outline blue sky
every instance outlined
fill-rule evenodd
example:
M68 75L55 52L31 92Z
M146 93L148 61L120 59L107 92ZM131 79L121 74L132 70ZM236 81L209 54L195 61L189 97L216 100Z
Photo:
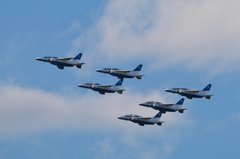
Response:
M239 39L240 31L239 10L240 2L236 0L207 0L165 1L123 0L101 1L96 0L59 2L55 0L36 2L25 0L21 1L1 2L0 17L1 21L0 42L0 64L1 68L0 83L0 98L1 102L0 111L0 158L6 159L17 158L31 159L36 158L56 159L71 158L75 159L84 158L161 158L165 159L184 158L236 158L240 155L239 150L240 130L239 126L240 116L239 66L240 54ZM160 127L155 125L141 127L134 123L118 120L117 116L134 113L143 116L154 116L157 112L151 109L142 107L137 104L152 100L169 103L175 103L182 97L164 92L164 88L183 87L195 89L203 89L208 83L212 84L211 94L215 95L210 100L202 99L185 100L184 106L188 109L183 114L177 113L165 113L161 119L166 122ZM125 79L123 85L126 90L122 95L116 94L101 95L90 90L78 88L76 84L82 84L88 82L96 82L104 84L115 84L119 79L105 74L97 73L95 69L107 67L115 67L123 69L133 69L140 63L143 64L142 74L146 75L140 80L134 79ZM80 52L84 53L80 62L86 63L81 69L73 68L67 68L60 70L55 66L35 60L35 57L48 56L56 56L60 57L75 56Z

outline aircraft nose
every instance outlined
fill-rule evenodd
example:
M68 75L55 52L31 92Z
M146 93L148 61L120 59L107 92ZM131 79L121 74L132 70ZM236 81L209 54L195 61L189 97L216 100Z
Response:
M48 62L49 60L45 58L41 57L36 57L38 58L34 58L39 61Z
M81 84L78 84L78 87L83 87L84 89L85 85Z
M101 69L96 69L97 72L105 72Z
M125 120L124 116L119 116L118 119L120 119Z
M165 89L166 92L173 92L169 89Z
M140 103L142 104L138 104L141 106L146 106L146 103Z
M39 61L43 61L43 58L39 57L36 57L38 58L34 58Z

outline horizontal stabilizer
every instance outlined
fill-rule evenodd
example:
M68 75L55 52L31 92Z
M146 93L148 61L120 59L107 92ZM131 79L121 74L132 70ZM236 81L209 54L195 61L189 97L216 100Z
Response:
M185 109L186 110L188 109L185 108L183 109L178 109L179 113L183 113Z
M207 99L209 99L212 98L210 97L214 95L205 95L206 100Z
M118 90L116 91L120 94L124 93L122 92L126 90L124 89L120 90Z
M141 77L145 75L136 75L137 80L138 79L140 79L143 78Z
M164 121L160 121L155 123L159 126L163 125L161 124L165 122Z
M77 63L76 66L77 68L81 68L83 64L86 64L84 63Z

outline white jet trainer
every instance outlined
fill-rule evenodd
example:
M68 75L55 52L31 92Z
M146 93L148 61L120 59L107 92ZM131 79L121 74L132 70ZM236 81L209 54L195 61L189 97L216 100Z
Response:
M160 121L160 120L162 113L160 112L158 113L153 117L142 117L138 115L132 114L118 117L118 119L130 121L134 123L136 123L140 125L141 126L148 125L152 125L156 124L160 126L163 125L161 124L165 122L164 121Z
M141 106L143 106L155 109L156 110L158 110L163 113L170 112L174 112L179 111L177 112L183 113L186 108L182 108L183 102L184 102L184 98L183 98L180 100L175 104L164 104L160 102L153 101L149 101L144 103L138 104Z
M175 93L180 95L185 96L189 99L196 98L201 98L205 97L206 99L210 99L212 95L208 95L208 93L210 90L212 85L210 84L208 85L202 90L192 90L185 88L178 87L180 88L165 89L166 92Z
M79 63L80 60L82 56L82 53L80 53L74 58L71 57L61 58L49 56L41 57L37 57L36 60L45 62L49 62L51 64L55 65L60 69L64 69L64 67L71 67L76 66L77 68L81 68L83 64L86 64L84 63Z
M142 69L142 64L141 64L138 66L133 70L122 70L115 68L108 68L100 69L96 69L97 72L100 72L106 74L110 74L110 75L118 77L119 79L128 78L132 78L136 77L137 79L141 79L143 75L140 75L141 67Z
M98 83L90 83L82 84L78 84L78 87L80 87L88 89L92 89L93 91L97 91L101 94L109 93L113 93L118 92L120 94L122 94L123 91L125 91L125 89L121 89L121 86L123 82L123 79L119 80L115 85L102 85Z

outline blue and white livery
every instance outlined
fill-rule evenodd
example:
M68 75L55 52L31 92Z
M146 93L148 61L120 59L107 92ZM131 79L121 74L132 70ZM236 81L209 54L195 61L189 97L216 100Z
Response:
M180 95L185 96L189 99L196 98L201 98L205 97L206 99L210 99L212 95L208 95L208 93L210 90L212 85L210 84L208 85L202 90L192 90L185 88L178 87L180 88L165 89L166 92L175 93Z
M122 94L125 89L121 89L121 86L123 82L123 79L119 80L115 85L102 85L98 83L90 83L82 84L78 84L78 87L80 87L88 89L92 89L94 91L100 92L99 93L104 95L106 93L112 93L119 92L117 93Z
M80 53L74 58L71 57L61 58L49 56L41 57L37 57L36 60L45 62L49 62L51 64L55 65L60 69L64 69L64 67L71 67L76 66L77 68L81 68L83 64L86 64L84 63L79 63L80 60L82 56L82 53Z
M184 102L184 98L180 99L176 104L164 104L160 102L154 101L150 101L143 103L142 103L138 105L147 107L152 108L159 111L163 113L170 112L174 112L179 111L177 112L183 113L186 108L182 108L183 102Z
M110 75L118 77L119 79L128 78L132 78L136 77L137 79L141 79L143 75L140 75L141 67L142 69L142 64L141 64L138 66L133 70L122 70L115 68L110 68L112 67L108 68L100 69L96 69L97 72L100 72L106 74L104 73L109 74L110 74Z
M142 117L138 115L132 114L118 117L118 119L129 121L131 121L131 122L139 124L141 126L148 125L152 125L156 124L160 126L163 125L161 124L165 122L164 121L160 121L160 120L162 113L160 112L158 113L153 117Z

